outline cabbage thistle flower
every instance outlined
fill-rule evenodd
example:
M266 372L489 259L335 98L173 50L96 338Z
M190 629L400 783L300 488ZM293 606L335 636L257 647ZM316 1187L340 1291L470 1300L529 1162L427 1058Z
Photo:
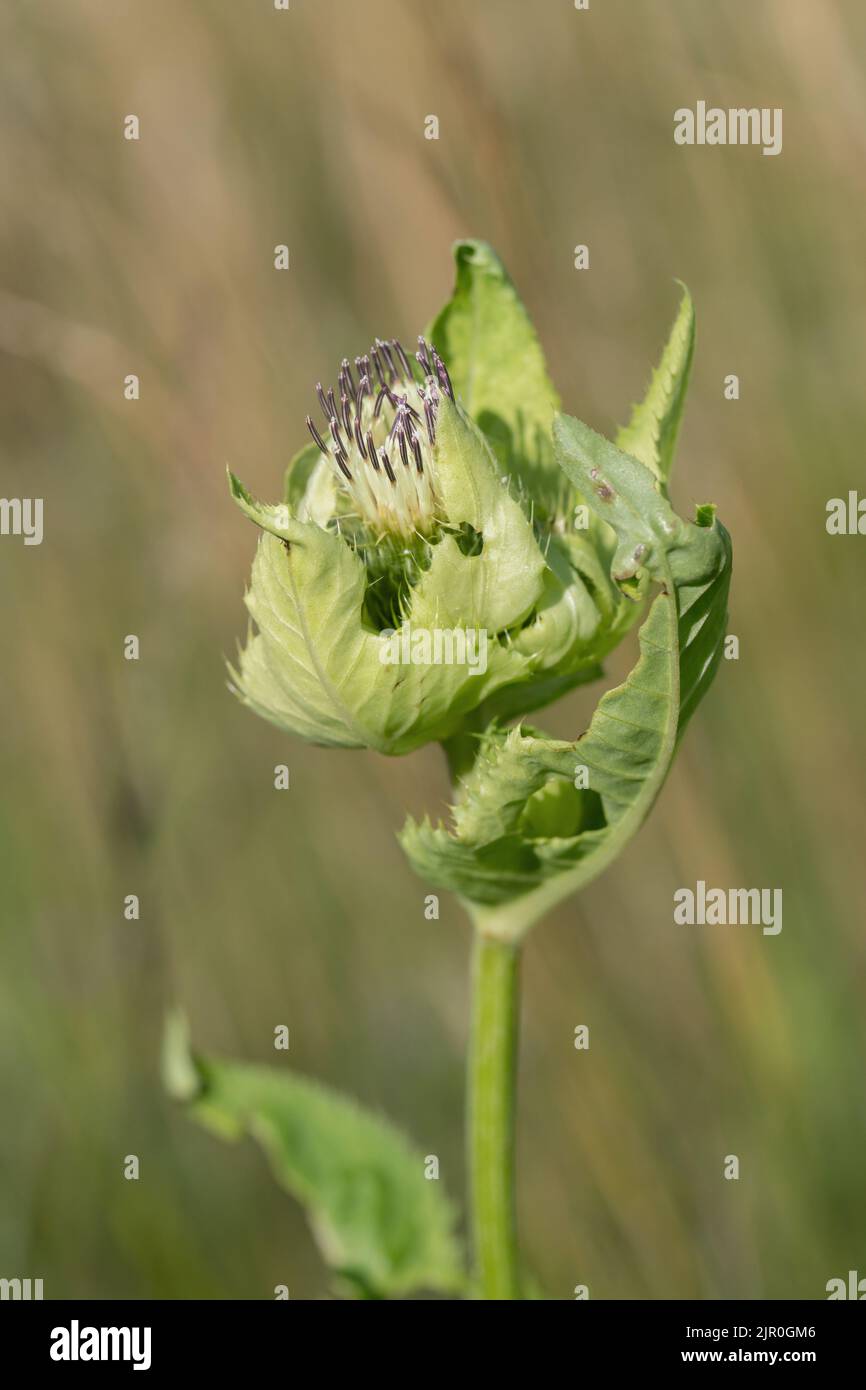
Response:
M553 458L551 431L558 402L535 334L501 266L488 248L468 244L469 266L496 284L508 307L507 341L494 346L480 376L459 324L446 309L411 359L398 340L377 340L366 355L343 361L333 387L316 386L318 422L306 418L312 441L289 466L283 502L275 506L260 505L231 474L232 496L262 531L246 602L256 628L233 671L233 688L246 704L287 731L320 744L404 754L427 742L449 740L472 718L475 727L538 709L578 684L601 675L600 661L638 617L647 575L626 584L610 575L614 532L592 515ZM486 671L456 664L388 664L383 657L383 634L396 637L443 630L485 635Z
M475 928L468 1137L475 1294L491 1299L523 1298L527 1283L518 1258L514 1198L514 1117L520 948L529 929L545 912L610 865L640 827L660 790L688 720L713 680L723 651L731 561L730 539L709 504L685 521L669 505L668 484L694 349L694 313L685 287L673 327L645 397L612 443L562 411L539 342L515 289L492 249L480 242L460 242L454 294L410 355L397 339L378 340L361 356L343 359L333 385L315 387L319 410L306 421L311 440L291 462L279 502L259 503L231 473L231 494L260 532L246 603L252 628L231 677L241 701L282 729L317 744L403 755L432 740L443 743L452 773L455 799L447 822L406 822L400 843L425 883L457 893ZM450 1210L401 1141L375 1120L293 1078L209 1063L199 1067L176 1045L171 1066L175 1092L199 1103L203 1120L227 1134L249 1129L267 1148L281 1181L308 1205L325 1255L337 1271L378 1297L424 1286L454 1292L462 1278ZM602 672L602 659L642 616L636 664L622 685L603 694L587 731L573 740L553 740L523 718ZM411 659L417 635L448 632L482 638L486 661ZM363 1180L356 1200L347 1186L349 1168L329 1166L328 1155L349 1142Z

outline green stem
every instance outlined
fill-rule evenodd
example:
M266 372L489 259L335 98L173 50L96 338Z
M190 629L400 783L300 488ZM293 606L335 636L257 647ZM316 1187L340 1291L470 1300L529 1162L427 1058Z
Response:
M474 1253L479 1296L488 1300L515 1300L520 1298L515 1199L515 1112L519 1011L519 947L476 931L474 944L472 1017L469 1062L467 1135Z

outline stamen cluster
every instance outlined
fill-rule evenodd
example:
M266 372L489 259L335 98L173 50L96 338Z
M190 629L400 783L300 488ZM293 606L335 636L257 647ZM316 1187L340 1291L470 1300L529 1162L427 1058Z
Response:
M315 387L327 430L323 436L309 415L306 424L316 445L331 463L338 481L351 498L359 518L374 532L406 537L429 534L437 522L436 476L433 451L436 441L436 424L441 390L454 400L453 390L447 370L435 349L420 337L416 360L423 378L419 381L414 366L398 340L376 341L366 355L355 358L355 373L346 358L342 362L336 386L325 391L321 383Z

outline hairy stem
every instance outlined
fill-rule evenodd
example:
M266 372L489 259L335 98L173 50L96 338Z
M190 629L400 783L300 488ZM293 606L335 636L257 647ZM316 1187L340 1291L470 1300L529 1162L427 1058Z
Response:
M515 1114L519 1013L519 947L475 931L472 979L472 1016L469 1060L467 1133L471 1202L471 1220L477 1283L480 1296L488 1300L515 1300L520 1298L515 1199Z

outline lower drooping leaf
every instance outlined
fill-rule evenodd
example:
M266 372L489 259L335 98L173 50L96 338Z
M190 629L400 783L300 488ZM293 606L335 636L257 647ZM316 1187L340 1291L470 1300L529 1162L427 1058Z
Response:
M472 768L463 778L454 811L453 829L408 821L400 840L415 869L434 885L452 889L473 905L479 921L495 907L499 933L509 934L507 904L519 898L514 932L598 874L618 855L642 823L662 785L686 722L713 679L723 649L731 564L730 539L710 508L699 509L697 526L676 516L661 493L659 483L647 469L579 422L559 416L554 433L559 460L566 473L618 536L611 570L618 583L628 587L645 571L662 586L639 633L640 659L624 683L602 697L586 734L574 742L556 741L521 730L493 730L483 737Z
M266 1153L276 1180L304 1207L323 1258L351 1291L369 1297L403 1296L421 1290L458 1294L466 1289L460 1246L454 1233L455 1214L438 1181L425 1179L425 1159L392 1124L319 1084L281 1070L204 1058L190 1051L184 1018L173 1014L166 1029L163 1068L166 1087L201 1124L224 1139L255 1138Z

